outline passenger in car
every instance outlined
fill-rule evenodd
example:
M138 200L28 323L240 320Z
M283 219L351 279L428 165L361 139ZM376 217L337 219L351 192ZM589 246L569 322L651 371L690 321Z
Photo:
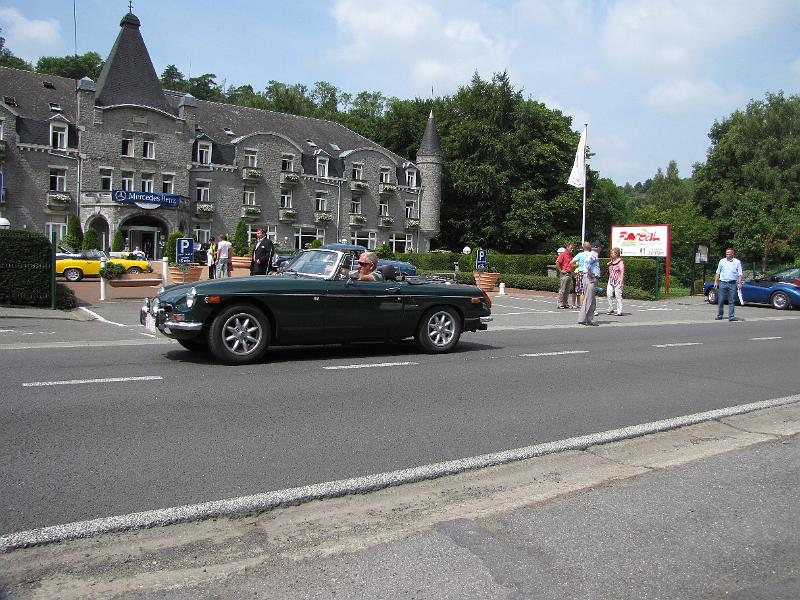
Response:
M377 255L373 252L366 252L361 254L358 260L358 269L356 279L360 281L383 281L383 276L380 272L376 270L377 262Z

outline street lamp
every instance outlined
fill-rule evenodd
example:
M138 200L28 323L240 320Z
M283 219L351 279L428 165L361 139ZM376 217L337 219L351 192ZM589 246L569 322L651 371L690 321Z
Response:
M3 217L0 217L0 229L10 229L11 225L9 220Z

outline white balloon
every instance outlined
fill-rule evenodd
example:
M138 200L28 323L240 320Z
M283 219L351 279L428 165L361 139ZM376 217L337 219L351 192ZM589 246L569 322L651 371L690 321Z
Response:
M462 251L463 254L465 255L469 255L471 251L471 249L469 246L465 246Z

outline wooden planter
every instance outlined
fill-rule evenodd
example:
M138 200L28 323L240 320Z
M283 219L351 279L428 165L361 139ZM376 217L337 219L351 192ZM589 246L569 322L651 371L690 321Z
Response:
M162 279L157 274L151 273L140 273L136 274L126 273L117 278L106 281L110 287L133 287L154 286L158 286L162 284Z
M496 287L500 274L496 272L474 272L473 274L478 287L487 292L492 292Z
M191 264L185 275L177 265L173 265L169 266L169 283L182 283L200 281L204 266L196 264Z
M251 261L251 256L235 256L231 259L234 270L239 269L247 270L249 272Z

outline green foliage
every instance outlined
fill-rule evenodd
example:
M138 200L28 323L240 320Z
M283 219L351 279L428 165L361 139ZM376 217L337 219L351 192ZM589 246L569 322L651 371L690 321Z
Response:
M20 58L15 56L11 50L5 47L5 38L0 36L0 66L24 70L32 71L33 69L32 65L26 61ZM0 32L3 30L0 27Z
M232 242L233 256L248 256L249 244L247 223L242 218L237 225Z
M117 229L114 234L112 239L111 250L114 252L120 252L124 250L124 237L123 232L119 229Z
M37 61L36 70L38 73L49 74L78 80L87 77L95 81L99 76L104 62L98 53L91 51L81 56L75 55L69 55L61 57L49 56L43 56Z
M318 239L313 239L309 244L309 248L318 248L322 246L322 242Z
M70 214L67 225L67 233L61 238L61 245L77 251L81 249L83 241L83 232L78 218L76 214Z
M58 282L56 285L56 301L55 305L57 309L64 310L71 310L77 307L77 299L73 290L64 283Z
M43 234L20 230L0 230L0 301L0 305L50 306L51 279L53 271L51 244Z
M388 243L384 243L377 246L374 251L379 259L389 259L393 258L393 253Z
M87 250L100 249L100 243L97 232L93 227L89 227L85 233L82 245L82 249L85 251Z
M183 231L176 231L168 236L165 246L165 253L168 259L168 264L175 264L176 260L176 251L177 239L184 237Z
M99 272L99 275L106 280L117 279L126 272L125 268L122 264L108 261L106 261L101 268Z

